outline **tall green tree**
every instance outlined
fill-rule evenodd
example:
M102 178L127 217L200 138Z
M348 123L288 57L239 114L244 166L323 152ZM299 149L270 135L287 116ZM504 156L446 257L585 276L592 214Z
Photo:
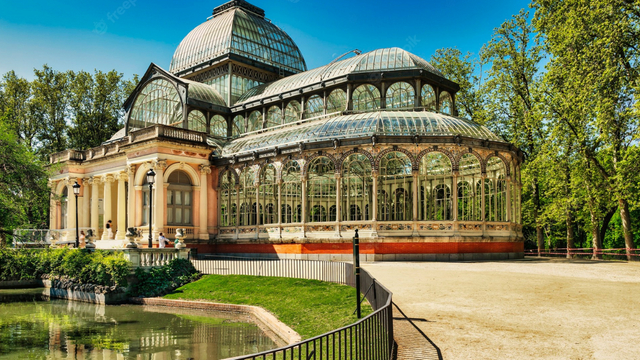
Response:
M463 54L458 48L443 48L436 50L435 54L431 56L431 62L446 78L455 82L460 86L460 90L456 93L455 102L460 116L468 118L482 124L485 122L485 104L481 86L482 71L480 61L472 56L474 55L470 53Z
M0 116L5 115L7 125L15 132L21 142L25 144L31 149L33 149L33 142L40 128L40 124L33 115L32 92L31 83L25 79L17 76L14 71L10 71L2 77L0 84Z
M11 117L6 115L0 118L0 246L5 246L7 238L16 227L31 226L39 228L46 228L48 224L49 192L47 183L49 175L45 169L44 165L17 136L6 120Z
M504 138L524 151L528 160L522 169L524 219L528 219L535 226L538 249L544 248L544 237L542 217L543 206L542 189L544 177L545 159L539 156L542 145L547 137L547 131L541 115L542 97L538 89L542 86L540 72L541 62L543 58L543 50L535 30L529 21L529 13L522 10L495 30L492 38L482 49L480 54L483 61L491 64L485 84L487 95L487 109L490 116L487 120L487 125Z
M569 87L574 101L580 104L586 104L593 110L591 116L581 116L575 114L574 107L566 106L564 111L558 118L574 136L580 153L589 163L590 167L601 177L608 191L609 197L616 202L622 223L626 248L635 249L630 212L632 182L638 182L639 163L629 160L637 156L640 126L636 96L640 87L638 65L640 50L640 2L628 0L569 0L563 1L535 0L532 5L536 10L535 25L544 34L548 51L552 56L549 62L547 77L556 88Z

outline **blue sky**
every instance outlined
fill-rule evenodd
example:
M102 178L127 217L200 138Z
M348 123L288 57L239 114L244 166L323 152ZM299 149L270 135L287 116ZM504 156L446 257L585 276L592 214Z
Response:
M33 78L33 68L40 68L45 63L57 70L116 70L130 77L134 74L142 75L152 61L168 70L174 50L185 36L211 14L214 7L220 5L224 0L167 1L163 0L67 1L39 0L10 1L4 0L0 10L0 75L14 69L18 75L29 79ZM461 50L476 53L490 38L494 29L521 9L528 7L529 1L517 0L473 1L432 1L408 0L395 2L378 0L362 1L328 0L249 0L254 4L264 9L267 17L287 32L299 46L310 69L326 64L343 53L356 48L365 51L394 46L400 47L428 60L437 48L456 47Z

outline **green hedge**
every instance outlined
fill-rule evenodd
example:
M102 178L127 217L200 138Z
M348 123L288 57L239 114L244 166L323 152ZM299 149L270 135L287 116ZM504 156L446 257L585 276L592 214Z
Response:
M127 279L130 265L121 252L96 251L91 253L85 250L67 249L0 249L0 281L41 279L43 275L62 276L67 276L76 280L81 283L108 286L127 286Z
M137 268L135 274L138 281L132 285L130 295L135 296L150 297L163 295L177 288L200 278L200 273L194 267L190 261L185 259L174 259L166 265L158 268L152 268L147 271L141 268Z

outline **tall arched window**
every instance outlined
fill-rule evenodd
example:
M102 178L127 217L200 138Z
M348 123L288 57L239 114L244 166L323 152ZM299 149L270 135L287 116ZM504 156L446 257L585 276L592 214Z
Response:
M336 205L336 184L334 163L328 157L322 156L314 159L309 165L308 171L307 196L308 221L313 222L322 222L329 221L327 214L327 210Z
M443 90L440 94L440 112L445 114L452 115L453 115L453 104L451 95L447 92Z
M237 208L237 194L235 177L231 170L228 170L222 174L220 190L221 192L221 226L236 226Z
M239 186L240 212L239 225L244 226L255 225L256 223L255 203L256 199L255 176L254 170L250 167L245 167L240 174L240 188Z
M263 167L260 176L260 184L259 189L260 205L264 211L261 215L261 219L260 224L272 224L277 223L277 212L278 196L277 192L278 190L276 182L276 167L272 164L268 164Z
M295 100L291 100L293 101L290 101L285 109L285 123L290 123L300 121L302 118L301 110L301 106L299 102Z
M225 119L225 118L220 115L214 115L210 120L210 135L218 137L227 137L227 123Z
M262 129L262 115L260 111L253 111L250 115L247 122L247 132L257 131Z
M167 189L167 223L169 226L192 225L192 185L190 177L184 171L176 170L169 175L168 181L169 185Z
M370 84L365 84L357 87L353 92L352 96L353 110L356 111L364 111L378 109L380 108L380 91L374 86Z
M436 94L432 86L428 84L426 84L422 86L421 97L422 107L430 111L434 111L437 109L436 102Z
M148 83L142 90L136 99L131 112L131 116L129 122L129 128L143 128L155 124L160 124L178 127L182 127L183 121L183 105L177 90L175 86L165 79L157 79Z
M232 136L236 137L244 133L245 133L245 126L246 128L244 116L240 115L238 115L234 117L232 127Z
M281 109L277 106L273 106L268 109L266 120L266 126L267 128L277 126L282 124L282 113Z
M302 221L301 216L296 209L301 209L301 200L302 196L301 181L301 170L298 162L294 160L289 160L284 166L282 172L282 192L281 196L282 208L282 223L297 223Z
M368 211L373 200L372 193L373 189L372 168L371 163L365 155L356 153L351 155L345 159L342 165L343 172L342 175L342 195L341 210L342 214L341 221L359 221L371 219L371 215L367 213L363 215L362 210Z
M453 220L453 197L452 190L453 186L452 165L450 159L442 153L438 152L432 152L425 155L420 161L419 176L420 203L418 207L418 220Z
M189 113L188 118L188 129L201 132L206 132L206 119L205 115L201 112L197 110L193 110Z
M322 97L318 95L312 95L307 101L305 106L304 117L306 119L311 118L322 115L324 112L324 106Z
M462 156L459 162L459 172L457 188L458 194L458 221L482 221L481 206L481 193L479 193L481 181L481 165L479 160L473 154L467 153Z
M489 207L486 203L485 205L486 213L490 216L485 221L497 221L499 222L506 221L506 210L507 206L506 191L506 167L503 161L499 158L494 156L487 161L487 174L485 188L485 201L492 201ZM491 192L491 198L486 194L489 189Z
M401 109L402 108L414 108L415 92L413 86L405 82L396 82L391 85L387 90L386 97L386 107L389 108Z
M346 105L347 101L346 92L341 89L336 89L331 92L327 98L327 113L329 114L346 110Z
M413 181L411 160L404 153L395 151L384 155L380 161L380 166L378 179L379 183L378 188L379 202L381 197L385 203L378 203L379 215L379 220L384 221L412 221L412 185ZM385 208L389 210L389 215L385 218L381 210Z

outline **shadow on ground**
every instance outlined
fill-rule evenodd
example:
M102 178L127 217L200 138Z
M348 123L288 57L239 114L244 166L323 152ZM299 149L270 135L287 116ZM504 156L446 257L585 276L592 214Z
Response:
M398 345L397 356L397 360L443 360L441 351L438 347L414 322L428 322L430 321L422 318L409 318L395 303L393 304L402 316L393 318L394 322L394 336Z

